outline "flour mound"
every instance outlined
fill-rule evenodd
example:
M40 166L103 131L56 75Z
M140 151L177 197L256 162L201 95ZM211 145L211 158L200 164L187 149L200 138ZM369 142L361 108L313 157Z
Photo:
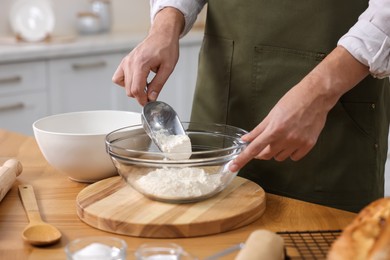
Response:
M172 198L170 199L179 198L194 198L206 195L211 193L220 186L222 182L220 174L207 174L202 168L194 168L187 167L183 168L164 168L155 170L143 176L136 181L136 184L147 193L160 198Z

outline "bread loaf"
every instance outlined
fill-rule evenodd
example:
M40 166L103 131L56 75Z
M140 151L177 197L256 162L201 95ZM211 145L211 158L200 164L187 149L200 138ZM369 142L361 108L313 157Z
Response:
M341 234L332 245L328 254L328 260L347 259L361 260L376 259L390 259L390 198L387 197L376 200L364 208L349 225L345 228Z

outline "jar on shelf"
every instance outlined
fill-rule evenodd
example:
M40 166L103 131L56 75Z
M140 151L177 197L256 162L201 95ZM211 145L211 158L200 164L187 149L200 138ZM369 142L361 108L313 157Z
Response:
M100 20L100 24L101 32L109 32L111 28L112 19L111 16L111 5L110 0L92 0L91 3L91 11L99 16Z
M100 16L94 13L90 12L81 12L77 14L77 28L79 33L82 34L95 34L100 32L101 30L101 23Z

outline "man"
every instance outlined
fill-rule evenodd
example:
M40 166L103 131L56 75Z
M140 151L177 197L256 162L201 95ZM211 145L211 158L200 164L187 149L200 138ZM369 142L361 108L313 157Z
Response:
M258 183L269 192L353 211L357 211L374 199L384 195L384 165L386 160L388 127L389 81L374 78L390 75L389 55L390 45L389 35L390 0L371 0L368 8L367 2L350 0L276 1L254 0L242 1L209 0L205 35L200 55L198 77L191 121L223 123L254 130L242 138L251 143L229 168ZM141 105L156 99L178 60L179 37L187 32L204 4L205 0L189 1L151 1L153 23L147 38L122 60L112 80L125 88L128 96L136 98ZM146 79L150 71L157 72L145 93Z

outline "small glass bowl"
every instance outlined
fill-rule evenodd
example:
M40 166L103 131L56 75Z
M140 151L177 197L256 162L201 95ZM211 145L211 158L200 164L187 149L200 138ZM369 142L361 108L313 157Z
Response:
M127 245L125 241L121 239L113 237L101 236L90 236L76 239L67 244L65 248L65 252L68 260L88 260L92 259L97 260L126 260L126 255Z
M136 250L135 253L136 260L197 260L197 258L191 255L187 252L180 246L174 243L155 242L153 243L148 243L140 245Z
M151 140L141 125L126 127L113 131L106 136L106 148L120 176L136 190L150 199L173 203L186 203L200 201L211 197L226 188L238 172L231 172L228 168L229 164L248 144L240 139L247 131L230 125L183 122L183 126L191 141L192 151L191 157L186 160L168 160L163 152L162 153ZM183 158L178 155L173 158Z

